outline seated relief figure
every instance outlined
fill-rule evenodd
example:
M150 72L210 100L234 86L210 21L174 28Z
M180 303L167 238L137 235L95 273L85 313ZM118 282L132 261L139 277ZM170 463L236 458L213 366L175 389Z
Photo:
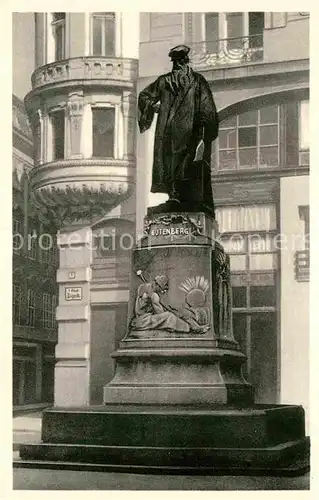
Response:
M135 336L133 332L142 331L150 331L163 330L173 333L204 333L209 329L209 325L201 325L196 320L196 315L189 310L179 311L172 307L164 305L161 301L160 297L168 291L169 283L167 276L160 275L155 277L151 282L145 282L138 287L135 303L134 315L130 324L130 329L132 336Z

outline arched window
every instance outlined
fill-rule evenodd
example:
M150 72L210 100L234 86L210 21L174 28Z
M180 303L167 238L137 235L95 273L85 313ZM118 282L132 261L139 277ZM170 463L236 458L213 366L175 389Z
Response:
M275 167L279 165L279 106L275 105L256 110L252 110L229 118L221 122L218 139L216 142L216 165L219 170L225 170L247 168L270 167Z
M92 55L98 56L113 57L115 56L115 12L99 12L92 14L92 50L91 48Z

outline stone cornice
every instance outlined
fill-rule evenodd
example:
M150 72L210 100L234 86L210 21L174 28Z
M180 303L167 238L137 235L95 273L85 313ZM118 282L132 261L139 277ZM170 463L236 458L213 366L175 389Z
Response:
M299 60L294 60L274 62L264 62L266 61L251 63L244 63L237 65L231 65L220 67L200 67L195 65L194 69L204 75L206 79L214 81L229 79L235 80L242 79L262 77L273 75L282 75L284 76L290 73L295 74L299 72L302 72L309 75L310 65L310 59L301 59Z
M258 170L249 170L225 171L221 171L217 174L214 170L212 173L212 180L213 184L221 184L227 182L232 182L250 180L277 179L281 177L294 176L309 175L310 171L309 166L286 166L286 167Z
M47 169L49 170L54 169L58 167L65 167L88 166L103 166L108 167L106 166L129 167L134 167L135 163L134 161L130 161L126 160L109 158L111 159L91 158L85 158L81 159L66 159L55 161L38 166L37 168L43 170Z

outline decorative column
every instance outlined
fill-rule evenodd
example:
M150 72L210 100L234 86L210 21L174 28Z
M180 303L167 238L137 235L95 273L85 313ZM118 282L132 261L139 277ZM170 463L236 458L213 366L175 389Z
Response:
M82 129L84 110L84 106L83 91L75 91L70 93L69 93L67 105L68 114L69 122L69 137L68 152L67 157L74 158L83 158L82 143Z
M58 343L56 347L55 386L54 404L59 407L74 406L88 406L90 402L90 354L91 332L90 291L92 253L92 231L90 227L85 227L75 231L61 232L58 237L58 244L60 251L60 267L57 274L57 281L59 285L59 305L57 309L58 333Z
M136 126L136 97L134 92L128 91L123 91L122 104L122 109L124 125L124 159L135 159L135 148Z

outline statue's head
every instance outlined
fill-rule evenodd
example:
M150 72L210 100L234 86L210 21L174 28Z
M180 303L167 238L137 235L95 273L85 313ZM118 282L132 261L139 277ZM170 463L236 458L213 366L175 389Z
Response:
M189 63L189 55L190 49L188 46L184 45L180 45L173 47L168 54L171 59L173 63L173 65L178 65L176 66L183 65Z

